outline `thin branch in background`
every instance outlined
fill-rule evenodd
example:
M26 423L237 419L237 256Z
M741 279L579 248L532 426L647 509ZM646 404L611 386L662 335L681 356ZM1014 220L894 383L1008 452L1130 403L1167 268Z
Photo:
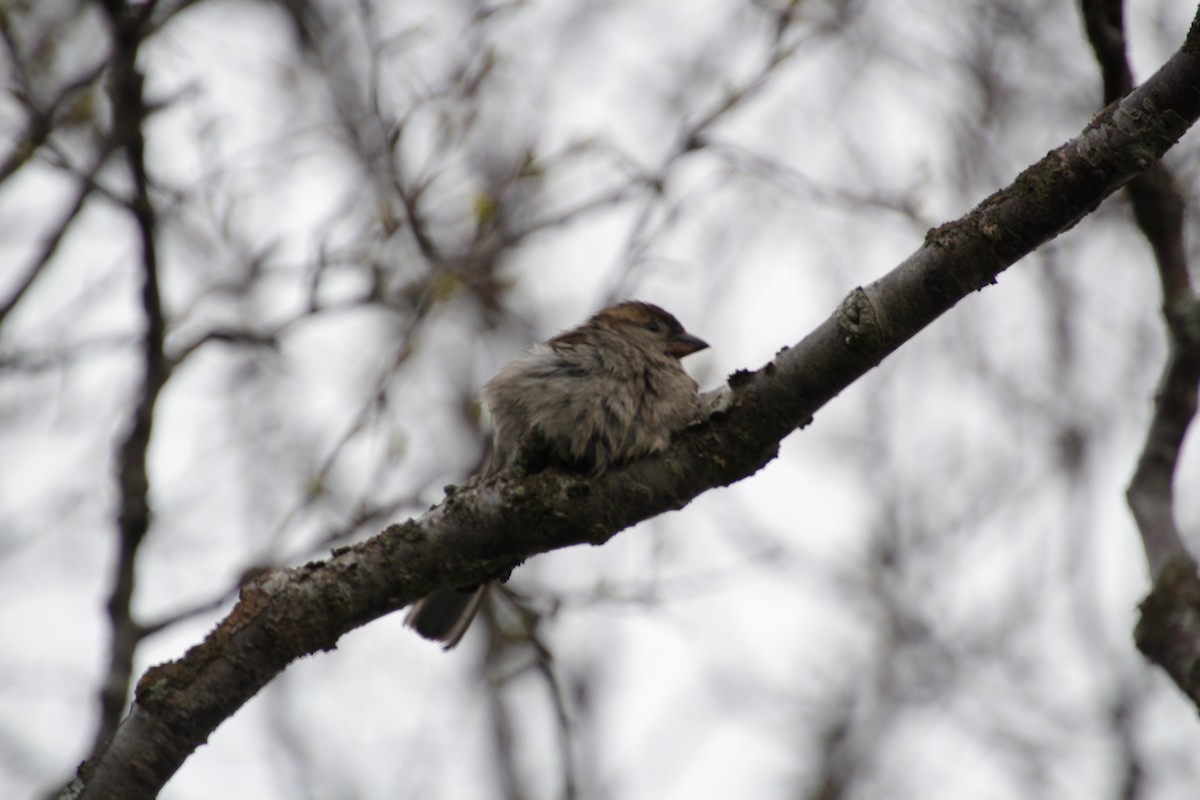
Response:
M97 336L51 349L47 348L26 351L9 349L0 355L0 370L26 373L31 374L59 369L82 362L90 358L107 356L118 353L125 353L136 341L136 336L124 333L105 336Z
M1200 704L1200 581L1195 558L1187 549L1175 518L1174 480L1183 443L1197 409L1197 392L1200 385L1200 304L1189 279L1184 230L1184 202L1167 167L1159 161L1127 186L1135 220L1153 250L1161 285L1169 351L1145 443L1126 496L1140 533L1154 588L1141 607L1142 615L1133 634L1140 650L1169 674L1194 703ZM1134 79L1126 58L1122 3L1118 0L1084 0L1082 6L1086 29L1102 71L1106 103L1112 103L1132 89Z
M552 653L545 643L538 638L535 631L530 640L534 648L535 661L532 666L543 679L555 710L555 719L558 723L560 756L563 766L563 783L560 796L566 800L575 800L579 795L579 782L577 760L574 754L575 748L575 738L573 722L566 696L554 666Z
M1085 29L1101 70L1105 104L1112 102L1132 89L1133 83L1132 71L1128 63L1124 27L1124 0L1082 0L1081 7Z
M74 79L64 84L49 102L40 104L22 59L19 47L6 15L0 14L0 40L8 56L9 72L17 87L13 92L20 102L27 116L25 130L16 137L8 154L0 163L0 185L32 161L34 156L49 140L51 135L63 122L62 117L83 93L94 87L106 66L103 62L82 72ZM112 151L111 142L104 141L89 167L79 173L79 184L76 194L59 223L46 236L40 249L25 268L19 271L21 275L9 297L0 304L0 326L18 304L49 264L66 234L85 205L93 190L96 176L106 163Z
M1196 297L1190 283L1184 239L1183 212L1184 204L1168 168L1159 161L1143 174L1133 179L1127 188L1135 220L1154 252L1163 294L1163 306L1170 350L1146 442L1126 497L1140 529L1152 578L1157 578L1170 562L1178 558L1191 560L1175 521L1173 482L1182 443L1196 410L1196 393L1200 380L1200 339L1191 335L1186 320L1196 315ZM1133 77L1126 56L1122 3L1118 0L1084 0L1082 7L1086 30L1102 72L1106 103L1112 103L1133 89Z
M663 190L670 172L685 156L711 147L710 133L719 123L733 115L759 95L782 70L799 49L799 44L785 42L788 27L794 20L792 14L771 12L776 24L770 29L771 45L759 68L739 85L726 90L716 102L681 128L674 145L658 168L636 182L644 183L649 190L627 235L619 258L625 267L606 294L606 301L611 302L626 296L632 289L639 270L651 245L673 227L681 215L682 208L691 198L682 198L674 202L666 203ZM664 209L660 215L654 212L661 205Z
M508 589L502 587L497 591L493 591L484 606L489 638L485 656L480 668L486 677L502 767L509 796L519 798L524 796L516 777L516 765L511 745L513 724L501 692L514 682L532 672L541 679L554 710L562 772L561 798L575 800L579 795L579 773L575 750L575 730L568 701L553 661L553 655L539 634L538 627L543 618L517 603ZM521 620L520 633L509 633L500 622L496 607L501 596Z
M110 594L107 605L111 642L109 663L101 694L101 711L92 748L97 750L111 736L126 711L136 649L144 633L133 618L131 609L138 551L150 527L148 460L156 402L172 370L164 348L166 325L160 292L157 242L157 214L150 196L145 157L144 125L148 112L143 93L144 83L136 62L143 34L141 23L118 1L105 2L112 42L110 87L113 109L113 141L124 153L134 186L129 206L137 226L142 277L141 306L145 327L141 341L141 378L128 427L117 446L115 459L118 490L117 530L119 538Z
M84 71L75 79L63 85L54 99L44 109L35 105L35 100L26 93L31 90L23 87L21 91L26 94L21 98L28 116L24 132L16 138L8 155L0 164L0 183L4 182L28 163L33 155L49 141L50 135L62 122L61 117L79 98L80 94L94 87L108 65L104 61ZM15 62L17 58L15 47L0 17L0 38L6 45L10 55L10 63ZM14 67L13 72L19 76L20 72Z
M80 177L74 198L59 222L45 238L40 249L21 272L22 276L7 299L0 303L0 326L15 308L51 262L63 240L83 209L92 193L95 177L107 161L112 149L106 146L97 156L91 167Z
M389 405L390 386L399 370L413 355L423 326L435 301L427 293L407 322L407 326L400 336L400 341L390 366L380 372L373 387L359 407L358 411L338 439L329 449L321 463L307 481L307 489L287 513L283 515L265 542L265 552L278 552L283 539L295 519L320 497L328 483L328 478L347 448L362 435Z
M274 351L279 350L279 331L267 329L260 331L227 327L209 329L193 340L180 347L170 358L172 365L176 366L189 358L198 350L211 343L219 343L252 348L263 348Z
M1164 315L1168 332L1169 350L1167 362L1155 401L1154 413L1138 465L1127 492L1127 498L1141 534L1151 575L1157 580L1171 562L1179 560L1190 562L1195 580L1195 563L1184 543L1174 515L1174 479L1183 443L1197 408L1197 387L1200 383L1200 338L1197 334L1200 306L1188 279L1185 265L1177 262L1173 265L1159 259L1159 269L1164 291ZM1137 198L1142 191L1156 192L1170 182L1130 189L1130 197ZM1143 201L1135 198L1135 206Z
M819 767L811 782L811 787L799 795L800 800L840 800L850 793L857 771L855 767L860 755L858 743L854 741L851 732L856 705L852 700L835 705L835 714L825 721L819 738L817 763Z
M326 532L320 539L304 550L294 561L320 558L332 546L337 553L337 547L359 534L363 530L380 525L407 509L420 508L419 492L415 492L385 503L359 509L352 518ZM240 589L255 578L278 566L279 559L270 562L252 563L247 566L233 583L209 599L146 622L140 626L142 638L146 638L186 621L214 613L238 596Z

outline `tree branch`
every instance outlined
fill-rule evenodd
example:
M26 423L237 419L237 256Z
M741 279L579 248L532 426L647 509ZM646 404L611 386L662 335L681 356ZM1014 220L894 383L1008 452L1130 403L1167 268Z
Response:
M111 639L108 671L101 692L101 711L94 744L97 750L112 736L126 708L136 647L145 634L132 615L137 554L150 526L149 480L147 462L156 402L172 370L165 352L166 325L158 278L157 217L150 195L145 160L144 122L149 113L144 99L144 79L136 64L143 33L144 8L136 11L115 0L106 0L103 4L109 20L112 42L110 89L112 100L112 143L123 151L133 184L129 206L137 226L142 284L140 298L145 327L141 339L141 378L128 426L116 447L115 464L118 495L117 524L118 544L111 589L107 605Z
M471 585L505 575L531 555L577 544L602 544L631 524L682 506L706 490L747 478L772 459L782 438L807 423L818 409L968 294L993 283L1000 272L1089 213L1101 200L1159 159L1200 114L1200 22L1195 22L1183 48L1141 87L1097 116L1078 137L1057 148L963 218L929 232L922 247L890 273L868 287L855 289L824 324L758 371L734 373L710 419L680 436L671 450L591 480L552 470L526 477L507 472L451 490L446 500L419 518L394 525L366 542L336 551L330 560L268 573L242 588L238 604L208 637L178 660L150 669L139 682L134 706L106 747L85 764L64 796L135 799L153 797L193 750L223 721L297 657L333 648L344 633L402 607L436 588Z
M1138 527L1154 587L1141 606L1142 615L1134 631L1135 642L1147 658L1163 667L1196 706L1200 706L1200 581L1195 559L1187 550L1175 519L1174 480L1183 442L1197 409L1197 388L1200 384L1200 306L1190 280L1184 229L1184 202L1167 167L1160 162L1130 182L1127 189L1135 221L1152 248L1162 289L1164 321L1167 330L1169 351L1142 453L1126 494ZM1082 4L1086 29L1102 71L1106 103L1130 90L1133 79L1127 60L1121 0L1087 0Z

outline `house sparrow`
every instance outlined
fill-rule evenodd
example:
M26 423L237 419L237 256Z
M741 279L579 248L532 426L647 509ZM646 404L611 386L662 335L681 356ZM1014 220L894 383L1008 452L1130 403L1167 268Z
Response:
M667 449L673 435L701 417L703 407L696 382L684 371L680 359L708 347L706 342L686 332L676 318L656 305L630 300L604 309L581 325L534 346L528 353L505 366L483 389L483 398L491 413L494 428L492 456L485 478L516 463L555 464L599 476L610 467ZM470 590L440 590L413 604L405 623L426 638L441 641L447 650L455 646L471 623L487 585Z

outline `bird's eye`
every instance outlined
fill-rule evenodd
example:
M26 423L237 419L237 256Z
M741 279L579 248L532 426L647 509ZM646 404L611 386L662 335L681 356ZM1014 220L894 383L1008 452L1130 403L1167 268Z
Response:
M661 328L658 322L654 320L651 320L645 323L645 328L650 331L655 333L660 332Z

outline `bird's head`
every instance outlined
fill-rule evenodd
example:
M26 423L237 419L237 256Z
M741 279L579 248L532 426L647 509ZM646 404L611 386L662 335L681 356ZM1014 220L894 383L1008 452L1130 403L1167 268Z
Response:
M606 328L622 336L639 347L650 352L665 354L678 359L710 347L705 341L688 333L674 316L658 306L640 301L627 301L606 308L596 314L587 324Z

